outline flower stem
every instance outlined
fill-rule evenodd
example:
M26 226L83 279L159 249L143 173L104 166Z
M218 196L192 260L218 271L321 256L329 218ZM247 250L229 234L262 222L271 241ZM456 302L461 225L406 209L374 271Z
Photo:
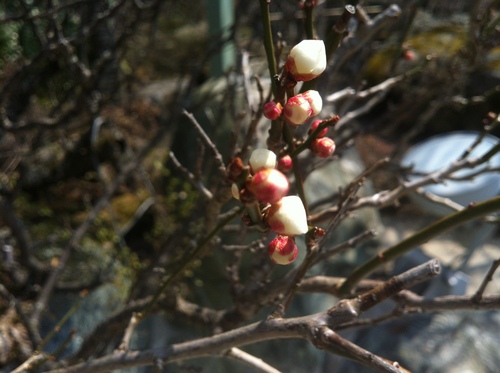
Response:
M306 1L304 4L305 24L304 26L305 28L306 39L313 39L315 38L314 27L314 19L313 15L314 3L313 5L311 1Z
M295 185L298 195L302 201L306 212L306 216L309 217L309 210L304 188L302 177L300 170L297 154L295 151L295 146L293 136L290 129L289 125L286 123L284 123L283 128L283 134L284 138L287 143L289 149L289 153L292 159L293 171L295 178Z
M271 80L273 94L275 98L278 93L278 89L275 78L277 74L277 67L274 49L274 43L273 38L270 18L269 9L270 0L260 0L260 5L262 21L264 36L264 44L267 57L269 71Z

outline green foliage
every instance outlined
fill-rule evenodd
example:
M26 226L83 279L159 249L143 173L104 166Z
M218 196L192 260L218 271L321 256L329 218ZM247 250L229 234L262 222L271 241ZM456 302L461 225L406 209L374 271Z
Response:
M7 23L0 26L0 68L2 68L8 63L15 61L21 54L21 48L19 44L19 30L20 26L16 23ZM5 12L0 5L0 17L5 17Z

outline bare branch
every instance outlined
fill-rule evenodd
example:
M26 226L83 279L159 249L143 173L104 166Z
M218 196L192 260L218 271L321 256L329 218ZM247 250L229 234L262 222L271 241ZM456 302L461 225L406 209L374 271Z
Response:
M487 286L493 279L493 276L496 271L500 265L500 259L495 259L497 260L494 260L490 268L484 278L481 284L472 298L473 302L478 303L480 303L482 299Z
M498 309L500 306L500 295L488 295L484 296L478 301L474 299L474 296L454 296L456 295L443 296L431 299L427 299L412 292L404 290L395 299L406 306L414 307L418 307L421 312L445 311L454 310L477 310Z
M373 356L366 360L366 354L373 355L350 342L337 338L335 333L331 331L341 325L354 320L361 314L383 300L395 295L403 289L430 278L439 273L440 267L435 259L421 265L396 276L354 299L344 299L327 311L302 317L284 319L271 317L263 321L197 340L176 344L162 350L149 350L138 352L120 352L60 370L51 371L51 373L69 373L98 372L143 365L153 365L159 360L169 363L177 360L212 355L228 349L270 339L303 338L316 345L320 342L322 347L326 347L325 343L333 345L332 352L341 354L367 365L384 372L399 372L383 359ZM320 330L327 330L326 338L321 334Z
M380 372L399 373L410 372L402 367L396 362L392 362L386 359L380 357L343 338L332 330L326 327L322 327L319 333L319 337L314 343L320 348L328 351L351 359L368 366Z
M212 193L205 187L200 179L199 179L180 163L171 150L169 153L169 159L176 168L183 173L186 178L200 193L203 196L207 199L213 198Z
M221 176L225 177L226 172L226 168L222 156L218 150L216 145L212 141L203 129L196 119L193 114L190 113L183 109L183 114L188 118L198 133L201 137L204 143L208 146L212 153L218 165L218 169Z
M140 313L134 312L131 317L128 325L125 331L124 335L120 344L118 348L118 350L123 351L127 351L129 348L132 335L139 323L142 319L142 315Z
M36 353L27 360L22 364L11 372L12 373L19 373L33 371L34 368L42 363L48 359L49 357L50 356L45 353Z
M280 371L274 368L265 362L261 359L256 357L237 348L231 348L223 353L223 356L226 356L236 360L241 361L251 366L259 371L266 373L280 373Z

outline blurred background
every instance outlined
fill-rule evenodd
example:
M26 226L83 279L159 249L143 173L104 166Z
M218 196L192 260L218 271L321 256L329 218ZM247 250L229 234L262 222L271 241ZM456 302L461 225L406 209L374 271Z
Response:
M216 164L203 155L207 152L181 110L192 112L222 153L226 164L232 157L270 85L263 42L263 25L258 1L204 0L181 1L159 0L6 0L0 4L0 247L0 370L9 371L31 356L36 346L73 362L113 351L131 314L123 311L153 293L163 278L204 233L208 206L170 154L172 150L179 162L207 185L217 186ZM401 180L400 158L414 145L434 136L457 131L480 131L494 123L500 107L500 2L467 0L423 1L359 1L366 15L353 17L347 25L345 44L338 49L317 86L324 98L347 88L363 90L411 71L411 76L383 92L373 104L348 98L325 103L324 113L342 116L363 106L370 109L358 116L337 136L339 160L317 177L310 193L319 196L347 183L366 168L388 155L393 161L371 176L364 194L396 187ZM348 337L369 350L405 364L416 372L494 372L500 361L497 349L500 321L494 312L456 313L446 316L424 315L345 333ZM262 262L254 249L244 253L229 249L198 261L184 276L162 308L140 326L133 340L133 348L159 347L212 333L211 325L179 317L174 300L177 293L197 304L218 310L228 308L232 301L226 266L243 258L258 267ZM490 228L477 244L452 234L397 263L395 271L418 264L434 252L449 266L442 288L421 288L421 293L437 295L470 292L498 252L498 235ZM382 235L356 252L318 269L318 273L344 275L383 244L391 244L436 218L405 197L399 209L370 210L351 219L331 243L341 242L366 229L377 228ZM302 341L280 341L247 348L284 372L366 372L360 366L328 356ZM297 0L270 2L272 27L281 63L290 47L305 37L303 13ZM326 0L317 2L314 21L318 37L324 37L338 20L348 2ZM245 371L240 364L214 358L181 363L170 371L202 372ZM319 294L300 296L289 315L302 315L327 309L335 299ZM486 253L478 258L476 272L468 273L453 260L486 244ZM223 243L237 244L243 228L236 223L225 232ZM43 340L65 315L70 318L48 342ZM249 145L263 145L267 131L262 120L258 137ZM500 136L499 126L489 129L491 136ZM241 276L251 278L250 263ZM245 243L256 238L246 232ZM267 314L267 307L255 319Z

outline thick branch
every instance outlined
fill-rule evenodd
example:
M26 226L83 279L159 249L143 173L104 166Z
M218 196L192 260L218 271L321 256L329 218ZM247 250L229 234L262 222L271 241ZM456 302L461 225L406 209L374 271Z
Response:
M394 245L386 249L353 271L340 288L340 294L346 294L363 278L380 266L394 259L415 247L426 242L440 234L467 222L500 210L500 196L485 201L463 210L447 216L443 218Z

